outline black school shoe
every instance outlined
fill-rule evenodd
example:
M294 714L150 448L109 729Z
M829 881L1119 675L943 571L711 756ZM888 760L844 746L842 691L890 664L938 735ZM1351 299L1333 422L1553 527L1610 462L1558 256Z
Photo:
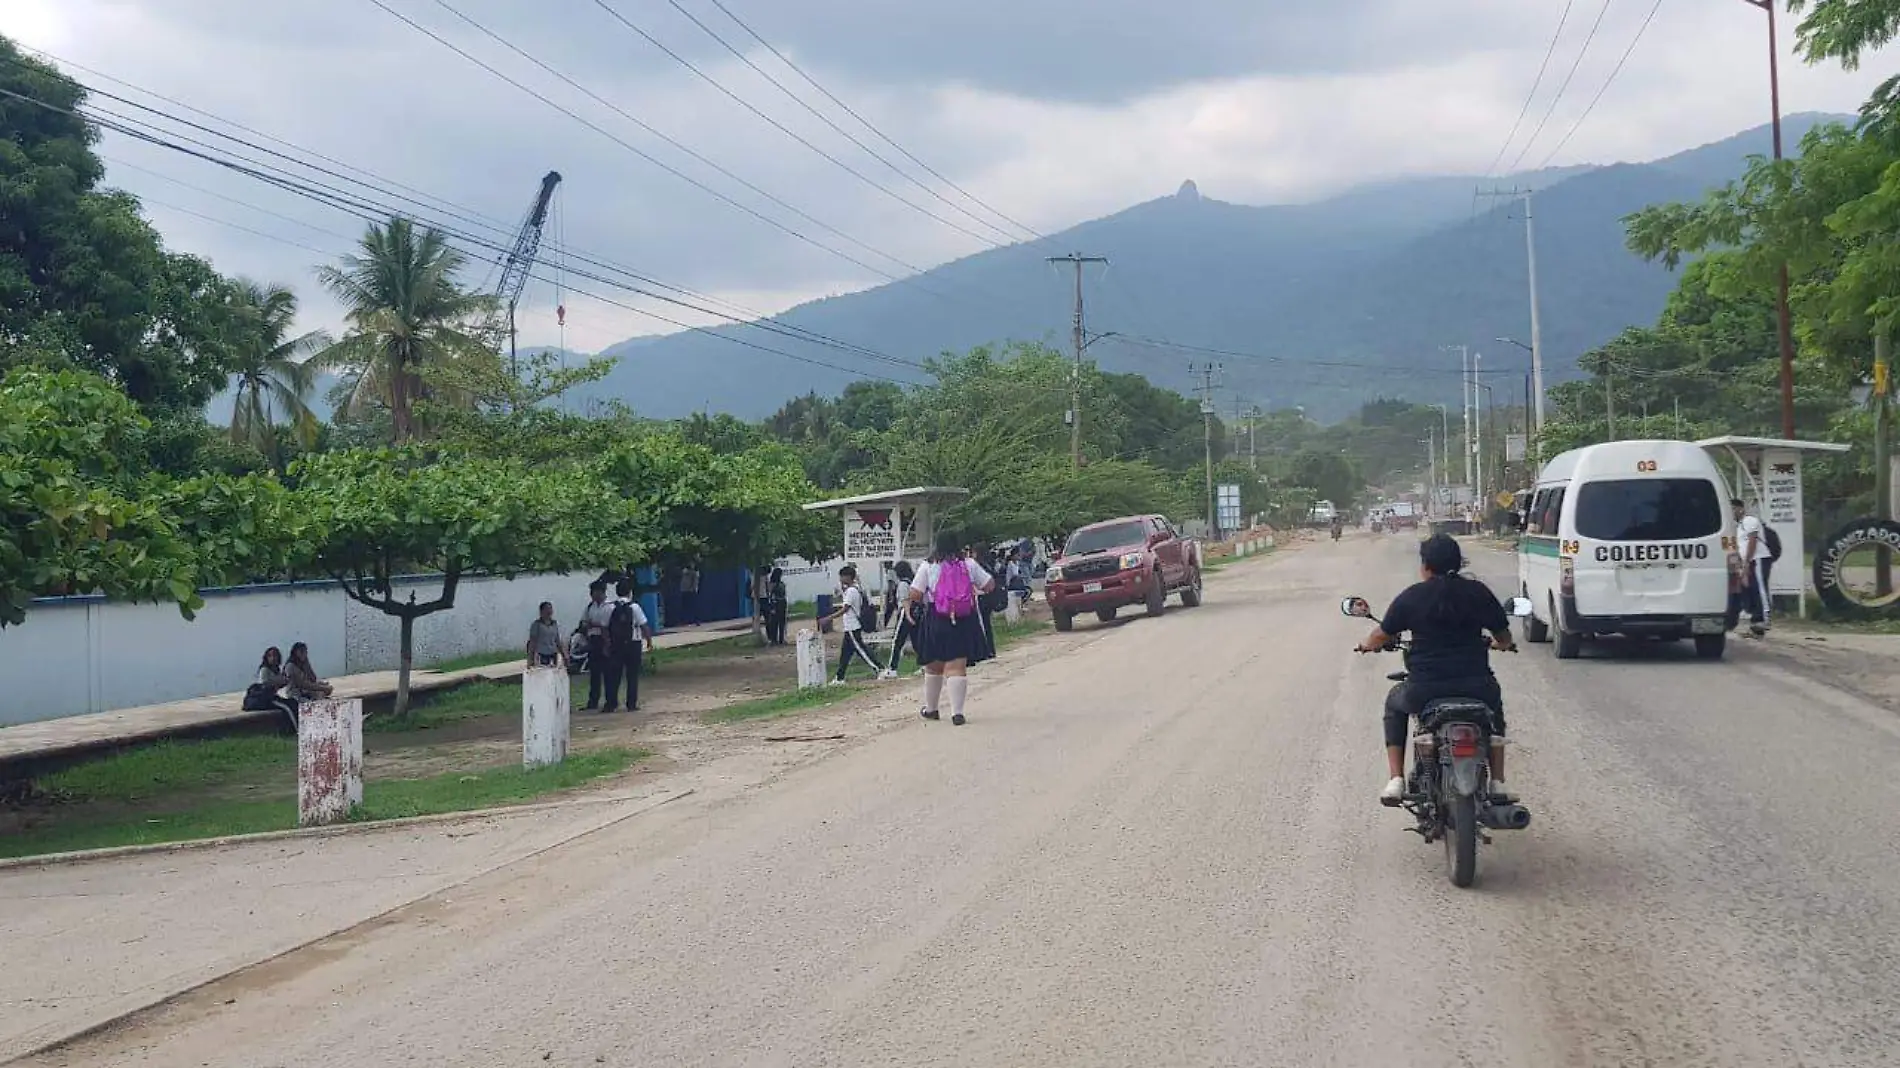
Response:
M964 715L960 713L955 713L950 722L955 726L964 726L967 721Z
M920 709L920 716L926 720L935 721L940 719L940 714L927 708Z

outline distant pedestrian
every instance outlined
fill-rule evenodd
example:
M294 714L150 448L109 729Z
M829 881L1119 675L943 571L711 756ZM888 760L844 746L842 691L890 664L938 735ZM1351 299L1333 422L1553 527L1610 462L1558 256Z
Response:
M560 662L565 667L567 660L567 652L561 626L555 619L553 603L544 601L538 607L538 616L530 625L525 649L528 667L550 667Z
M1773 560L1763 521L1751 513L1743 500L1736 498L1731 503L1737 524L1735 538L1737 549L1744 571L1742 588L1738 595L1751 620L1751 634L1759 638L1769 629L1770 597L1768 579ZM1739 624L1740 611L1732 611L1734 626Z
M283 695L282 690L291 682L286 674L282 653L278 647L272 645L264 651L253 683L248 687L241 707L247 711L281 711L286 715L293 730L298 727L297 700Z
M587 670L589 682L588 699L581 711L594 711L600 707L603 685L607 670L607 628L614 606L606 600L607 584L605 580L597 580L589 585L590 602L583 612L582 624L586 632L588 643Z
M908 561L898 561L893 568L896 584L893 599L897 609L897 626L886 674L895 677L904 651L908 643L921 666L921 651L915 647L918 618L918 607L911 603L910 592L916 571Z
M839 578L842 585L842 606L828 618L839 622L841 634L841 647L839 663L832 685L844 685L848 668L854 658L862 658L879 675L885 674L885 667L865 643L863 638L865 617L874 610L858 580L856 568L848 563L839 570Z
M679 573L679 602L681 610L681 621L683 625L697 625L700 621L698 615L698 599L701 578L697 561L686 563Z
M632 584L622 579L617 585L606 629L606 705L602 713L617 712L620 686L623 676L626 682L628 711L637 711L639 687L645 651L650 651L652 643L652 629L642 607L632 599Z
M967 667L988 657L987 644L979 612L978 597L994 588L994 577L965 556L954 533L940 533L930 560L918 573L909 598L922 611L918 645L925 672L923 719L940 719L940 701L946 690L951 700L953 726L966 723Z
M333 695L334 688L316 673L310 661L306 642L295 642L292 647L284 672L288 680L289 696L298 701L329 698Z
M773 567L768 578L765 613L765 624L768 644L782 646L786 644L786 630L788 606L786 588L781 568Z

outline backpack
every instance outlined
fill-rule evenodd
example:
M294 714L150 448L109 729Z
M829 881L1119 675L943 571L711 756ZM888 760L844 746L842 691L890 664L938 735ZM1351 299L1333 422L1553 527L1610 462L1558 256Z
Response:
M967 562L961 559L955 559L942 562L932 591L934 612L954 620L972 615L977 608L976 597Z
M616 650L626 650L634 644L634 617L631 602L619 602L614 608L610 616L606 629L609 645Z
M1778 561L1782 555L1782 544L1778 534L1773 528L1763 522L1762 527L1762 538L1768 550L1770 562Z

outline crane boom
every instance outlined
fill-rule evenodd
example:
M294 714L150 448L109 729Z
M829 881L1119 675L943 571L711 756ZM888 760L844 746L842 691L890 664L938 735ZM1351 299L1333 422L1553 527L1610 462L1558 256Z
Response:
M537 257L552 196L562 177L559 172L551 171L544 176L537 196L518 233L513 247L504 263L501 277L495 296L508 308L512 330L513 313L522 294L529 274Z

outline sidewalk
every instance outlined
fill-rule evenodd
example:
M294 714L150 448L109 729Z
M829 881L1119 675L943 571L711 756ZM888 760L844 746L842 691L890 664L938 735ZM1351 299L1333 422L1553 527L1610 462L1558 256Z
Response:
M15 762L35 761L184 734L265 722L282 716L276 711L254 712L244 711L240 692L35 722L0 728L0 768ZM520 660L511 660L498 664L448 672L412 670L410 688L414 694L479 680L504 681L518 678L525 668ZM655 636L654 646L659 650L683 648L734 637L751 629L750 618L678 629ZM336 697L370 699L394 696L398 672L381 671L331 678Z
M0 906L9 967L0 970L0 1063L10 1060L242 968L332 934L660 805L679 792L656 783L627 799L480 816L444 824L358 829L346 834L240 842L193 850L188 855L168 852L42 867L0 867Z

